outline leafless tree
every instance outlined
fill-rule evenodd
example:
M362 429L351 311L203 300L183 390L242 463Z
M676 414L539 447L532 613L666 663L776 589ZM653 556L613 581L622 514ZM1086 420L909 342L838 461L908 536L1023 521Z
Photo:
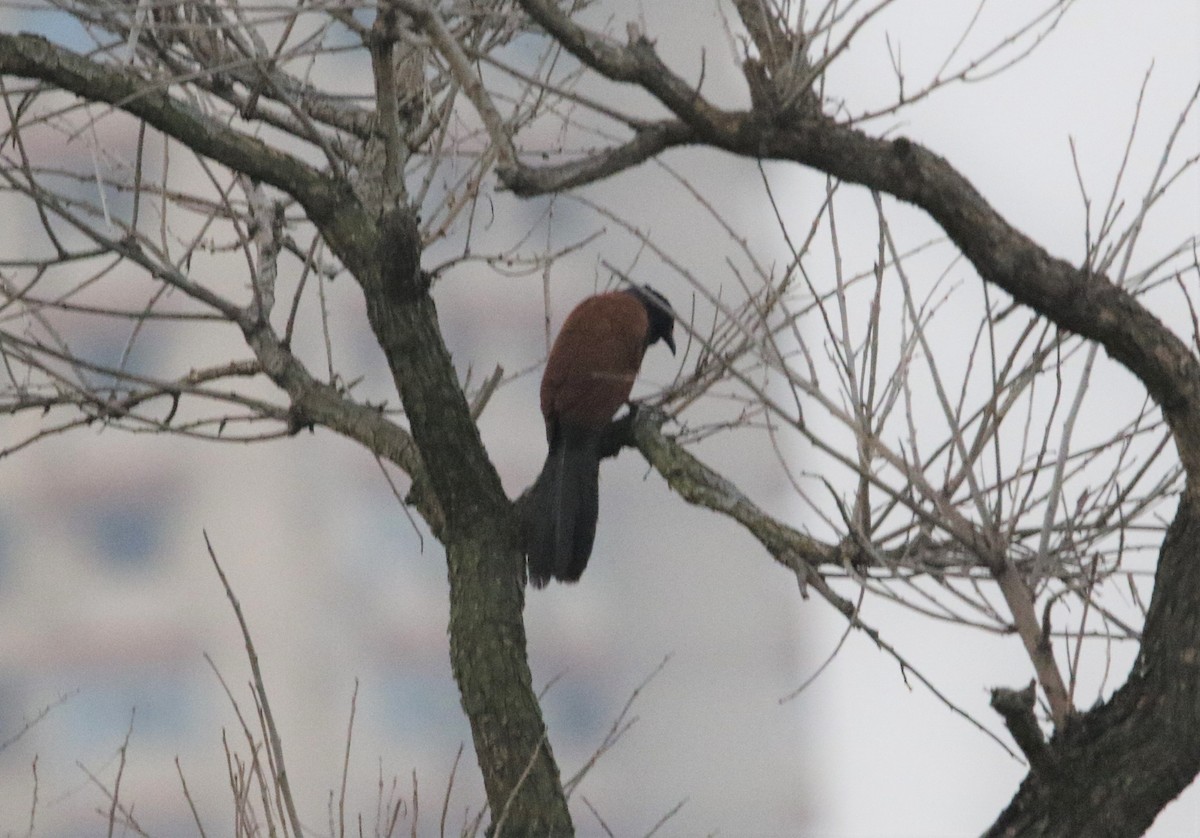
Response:
M559 245L473 243L474 220L491 197L561 195L594 213L694 293L681 315L689 347L676 379L612 432L613 450L634 445L684 501L733 518L810 594L824 600L922 682L927 678L860 615L861 597L881 597L947 623L1017 636L1030 661L1031 688L995 690L993 701L1030 768L990 835L1139 835L1200 770L1200 330L1193 301L1200 292L1196 237L1148 258L1135 251L1155 205L1196 167L1197 154L1179 141L1197 98L1186 101L1138 207L1080 192L1088 212L1086 259L1076 266L1050 254L999 213L947 160L892 128L906 109L952 86L1002 72L1040 46L1073 6L1057 1L983 46L963 47L987 0L934 74L914 82L893 53L895 97L859 110L828 81L851 42L894 3L734 0L719 7L747 96L732 106L706 94L707 55L696 78L667 64L639 22L617 25L591 4L535 1L293 5L60 1L92 41L84 51L29 34L0 34L0 75L6 118L0 140L0 180L25 234L0 259L0 351L5 412L39 416L32 432L0 449L0 456L95 422L135 431L238 441L275 438L320 425L359 443L409 479L405 500L445 547L451 585L450 653L497 833L571 834L571 816L526 662L519 504L506 496L475 423L506 371L463 384L447 352L433 299L439 280L468 263L539 276L592 237ZM648 232L593 198L586 186L655 163L728 238L729 259L710 275L699 275ZM785 265L766 260L722 209L670 168L666 153L683 146L707 149L715 166L740 157L754 166L788 251ZM360 399L321 311L327 285L343 274L358 284L401 409ZM751 432L768 445L806 514L793 520L773 514L695 453L702 441ZM1077 688L1085 645L1137 643L1136 662L1119 687L1090 707ZM1137 378L1145 398L1092 415L1084 403L1103 351ZM778 184L791 167L821 175L816 210L799 222ZM93 324L123 323L129 338L119 358L90 356L75 338ZM168 374L144 356L158 336L208 346ZM347 91L338 82L337 61L369 55L372 89ZM870 219L871 248L850 246L840 215ZM915 211L937 226L925 240L898 232ZM1145 300L1168 294L1182 322L1163 323ZM975 309L974 322L945 321L950 297ZM427 255L448 242L457 254L434 266ZM603 262L615 277L646 269Z

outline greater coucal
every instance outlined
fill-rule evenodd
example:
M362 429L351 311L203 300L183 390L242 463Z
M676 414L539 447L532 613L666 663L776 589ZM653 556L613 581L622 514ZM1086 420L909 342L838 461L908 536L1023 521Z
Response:
M543 587L552 577L565 582L577 581L586 566L594 540L598 510L598 470L602 435L619 408L627 401L646 349L661 338L674 354L674 314L666 298L648 286L634 287L596 295L583 300L567 317L549 353L539 395L550 450L534 488L527 528L528 576L535 587Z

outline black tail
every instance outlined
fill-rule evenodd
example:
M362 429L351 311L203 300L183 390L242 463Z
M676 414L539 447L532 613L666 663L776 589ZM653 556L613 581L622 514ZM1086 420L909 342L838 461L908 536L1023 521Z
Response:
M535 587L543 587L551 577L566 582L577 581L585 568L593 546L598 512L598 476L599 458L596 440L585 439L559 440L551 449L535 486L529 526L527 546L529 577Z

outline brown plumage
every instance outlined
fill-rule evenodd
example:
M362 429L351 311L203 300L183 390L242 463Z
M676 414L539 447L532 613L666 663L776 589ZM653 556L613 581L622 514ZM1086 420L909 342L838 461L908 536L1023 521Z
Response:
M533 490L527 542L529 579L538 588L553 578L569 582L577 581L586 566L594 539L598 508L599 445L604 432L618 409L627 401L646 349L661 338L674 353L673 328L674 316L668 302L647 285L585 298L568 316L551 348L541 386L541 404L549 447L548 457Z

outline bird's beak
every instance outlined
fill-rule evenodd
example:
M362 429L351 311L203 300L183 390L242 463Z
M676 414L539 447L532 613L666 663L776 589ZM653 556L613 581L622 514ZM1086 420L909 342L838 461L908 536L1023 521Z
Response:
M670 349L672 355L676 355L676 347L673 335L674 334L668 333L664 336L664 341Z

